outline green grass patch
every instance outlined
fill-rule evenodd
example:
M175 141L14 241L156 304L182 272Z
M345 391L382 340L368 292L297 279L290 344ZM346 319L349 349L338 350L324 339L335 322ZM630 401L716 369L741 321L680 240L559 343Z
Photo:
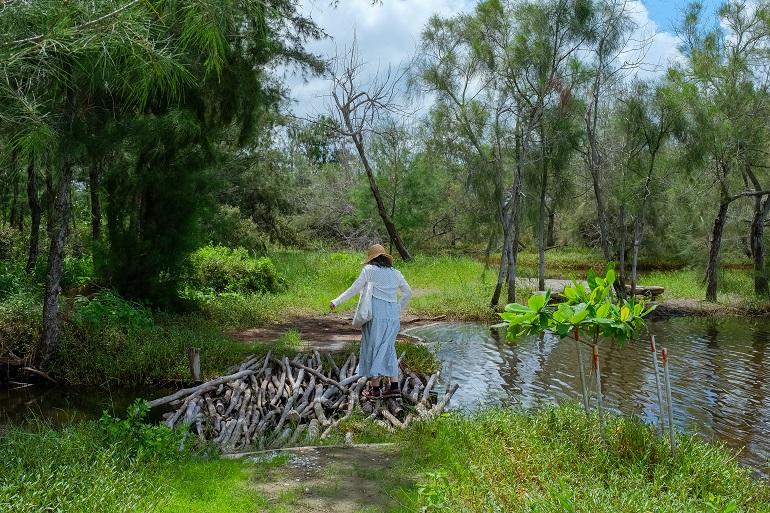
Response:
M261 498L250 485L254 466L246 461L213 459L193 454L180 454L178 458L141 458L108 435L97 422L85 422L57 429L42 424L28 428L8 427L0 438L0 511L7 513L40 513L54 511L73 513L137 513L151 512L250 513Z
M656 436L651 428L635 419L612 416L608 418L606 447L600 441L596 417L588 417L575 405L545 408L529 413L493 409L467 417L452 413L431 424L418 424L408 433L404 457L405 472L414 472L422 477L418 488L403 491L404 511L529 512L577 512L634 513L647 511L678 513L735 512L770 513L770 487L750 477L748 469L741 467L726 450L692 436L680 436L677 458L671 459L667 441Z
M675 271L657 271L640 274L639 285L657 285L665 287L665 292L661 299L684 299L703 300L705 296L706 285L705 280L705 271L688 269ZM718 275L718 292L717 297L718 303L733 307L745 309L758 309L767 304L767 299L760 298L753 294L753 277L750 271L735 269L721 269Z

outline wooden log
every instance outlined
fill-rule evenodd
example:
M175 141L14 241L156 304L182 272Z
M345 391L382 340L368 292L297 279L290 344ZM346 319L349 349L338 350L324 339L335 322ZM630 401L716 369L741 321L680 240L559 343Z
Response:
M197 383L201 381L200 358L200 348L193 347L188 349L188 362L192 381Z
M279 384L275 394L270 402L270 406L276 406L281 399L286 383L286 372L282 370L281 376L278 380Z
M275 430L280 430L286 420L288 413L290 412L294 402L294 398L290 397L283 411L275 428Z
M329 425L330 423L324 412L320 399L316 399L313 404L313 407L316 414L316 417L321 424L321 425L325 427Z
M386 409L382 409L382 414L385 419L389 421L394 428L404 429L405 428L404 424L395 417L391 412Z
M170 395L153 400L148 403L149 407L152 408L163 405L175 400L194 394L200 394L215 388L220 384L229 382L235 379L239 379L246 376L253 374L254 370L249 369L249 370L240 371L234 374L220 377L197 386L180 390Z
M440 373L436 372L430 377L426 386L422 393L420 401L425 404L429 404L430 393L438 378Z
M338 376L340 372L340 368L339 368L334 360L328 352L325 352L324 355L329 362L331 366L331 367Z
M294 430L291 436L286 444L288 446L293 446L297 444L300 438L306 431L308 427L308 424L298 424Z
M319 420L315 419L311 419L308 425L307 432L305 438L305 443L312 443L320 437L320 424Z
M292 434L293 430L289 426L279 433L279 434L273 441L270 445L271 448L278 448L283 447L286 442L288 441Z
M427 413L423 418L423 420L432 420L442 413L451 398L459 387L459 384L452 384L439 402L430 409Z

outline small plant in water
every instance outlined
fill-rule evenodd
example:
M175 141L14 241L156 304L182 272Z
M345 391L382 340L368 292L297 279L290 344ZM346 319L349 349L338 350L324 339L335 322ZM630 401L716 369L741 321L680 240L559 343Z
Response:
M616 299L613 293L615 278L614 266L610 264L604 277L600 277L590 271L587 278L588 289L583 285L576 282L564 289L564 301L556 304L550 304L551 294L550 290L530 297L526 305L515 303L507 305L504 312L499 314L503 322L493 327L507 327L507 337L512 340L523 335L538 335L546 331L557 334L561 337L572 336L579 338L581 332L591 334L596 341L599 337L609 338L620 344L624 343L645 326L644 317L654 310L654 306L645 309L645 301L639 298L623 299Z
M502 322L494 327L506 327L507 338L511 340L523 335L539 335L547 331L557 334L562 338L570 336L575 340L576 357L584 409L588 415L590 411L589 391L582 360L581 333L587 333L592 339L592 365L595 383L600 432L604 441L603 398L601 388L601 373L599 361L599 337L609 338L621 345L636 335L645 325L644 319L655 307L645 308L645 300L634 297L627 299L616 298L612 291L616 276L613 265L609 264L605 277L596 276L593 272L588 272L587 287L574 281L564 289L564 301L550 305L551 292L530 296L527 305L509 304L500 315Z

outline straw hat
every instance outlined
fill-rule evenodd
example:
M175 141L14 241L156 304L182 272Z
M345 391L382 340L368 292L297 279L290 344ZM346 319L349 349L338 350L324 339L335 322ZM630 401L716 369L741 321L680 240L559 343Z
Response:
M361 263L366 264L370 262L374 259L380 256L385 256L391 263L393 259L392 256L388 254L383 246L379 244L373 244L368 250L367 258Z

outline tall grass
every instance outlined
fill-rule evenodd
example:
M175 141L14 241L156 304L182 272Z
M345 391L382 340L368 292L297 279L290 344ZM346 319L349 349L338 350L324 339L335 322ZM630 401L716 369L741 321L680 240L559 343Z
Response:
M431 424L419 424L409 433L405 455L408 471L422 475L422 482L416 489L404 491L405 511L524 512L582 512L631 513L644 512L697 513L737 511L756 513L770 513L770 487L751 478L747 469L741 467L727 451L692 436L680 436L677 458L671 459L667 442L655 435L651 428L634 419L615 417L608 418L606 446L599 439L595 417L590 419L576 406L551 407L528 413L505 410L489 410L466 417L458 414L448 415Z

